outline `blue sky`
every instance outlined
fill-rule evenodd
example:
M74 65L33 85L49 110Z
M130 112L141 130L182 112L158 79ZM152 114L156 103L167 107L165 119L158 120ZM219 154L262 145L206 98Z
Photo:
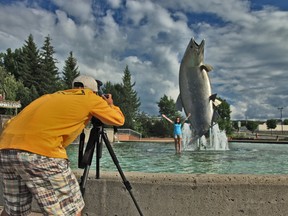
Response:
M198 43L205 38L205 62L213 66L214 70L209 73L213 93L217 93L221 98L226 99L231 106L232 114L232 119L255 119L263 120L280 117L279 107L283 107L283 118L288 118L288 97L287 93L288 67L288 24L288 5L287 1L257 0L248 1L240 0L130 0L68 0L53 0L49 1L41 0L14 1L0 0L0 52L4 52L8 48L20 48L31 33L39 49L43 45L44 39L49 34L56 52L55 57L59 62L57 66L61 72L65 61L71 50L77 59L79 68L82 74L89 74L104 82L121 83L124 69L127 64L132 75L132 81L136 83L135 88L141 100L141 110L149 114L158 114L157 102L165 94L176 101L179 91L178 77L180 63L187 45L193 36Z

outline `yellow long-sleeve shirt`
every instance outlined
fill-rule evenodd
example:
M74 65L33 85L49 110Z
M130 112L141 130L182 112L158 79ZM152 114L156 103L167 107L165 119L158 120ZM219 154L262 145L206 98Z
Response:
M52 94L48 94L41 97L34 101L30 104L8 123L0 138L0 149L19 149L50 157L63 158L67 158L66 150L65 149L81 132L92 117L93 116L97 118L103 123L109 125L120 126L124 124L124 115L118 107L113 105L109 106L105 100L88 89L73 89L69 90L61 91Z

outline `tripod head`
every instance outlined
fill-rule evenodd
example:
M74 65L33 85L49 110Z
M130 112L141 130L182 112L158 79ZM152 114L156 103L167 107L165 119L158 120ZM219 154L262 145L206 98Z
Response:
M94 128L95 127L104 127L104 123L102 122L98 119L94 117L92 117L91 122ZM115 134L118 130L118 127L117 126L113 126L114 132Z
M92 117L91 122L94 128L95 127L104 126L104 125L100 120L95 117Z

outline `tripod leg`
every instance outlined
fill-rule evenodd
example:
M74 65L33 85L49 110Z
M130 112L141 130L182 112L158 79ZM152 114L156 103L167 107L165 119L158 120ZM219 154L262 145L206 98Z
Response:
M140 215L140 216L144 216L143 215L139 206L131 190L132 188L130 183L126 178L119 164L119 162L110 143L107 135L103 130L102 132L102 137L109 152L115 165L116 165L118 171L123 181L123 183L128 191L138 211Z
M100 160L102 157L102 150L103 146L102 141L102 137L100 136L97 143L96 150L96 179L99 179L100 177Z
M90 168L90 167L91 166L87 165L84 170L83 175L81 176L80 189L81 192L83 196L85 192L85 189L87 181Z
M88 177L89 172L92 161L93 155L95 149L95 145L96 141L98 144L100 135L100 129L96 127L93 127L90 132L89 140L88 140L84 155L83 156L81 159L81 167L78 168L84 168L84 172L80 180L80 189L82 193L84 196L86 184Z
M79 140L78 158L78 168L84 168L82 163L83 157L84 144L85 140L85 136L84 129L80 135Z

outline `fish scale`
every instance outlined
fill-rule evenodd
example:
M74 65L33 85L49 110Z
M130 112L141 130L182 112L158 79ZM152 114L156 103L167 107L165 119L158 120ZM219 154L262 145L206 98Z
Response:
M212 124L213 109L213 105L210 99L211 93L211 86L209 77L207 73L213 69L209 64L204 64L204 48L205 42L203 39L200 44L197 44L193 38L192 38L189 43L184 54L183 58L181 62L179 73L179 85L180 93L176 103L177 109L181 111L184 108L186 115L191 114L189 121L191 124L196 138L199 138L208 132Z

